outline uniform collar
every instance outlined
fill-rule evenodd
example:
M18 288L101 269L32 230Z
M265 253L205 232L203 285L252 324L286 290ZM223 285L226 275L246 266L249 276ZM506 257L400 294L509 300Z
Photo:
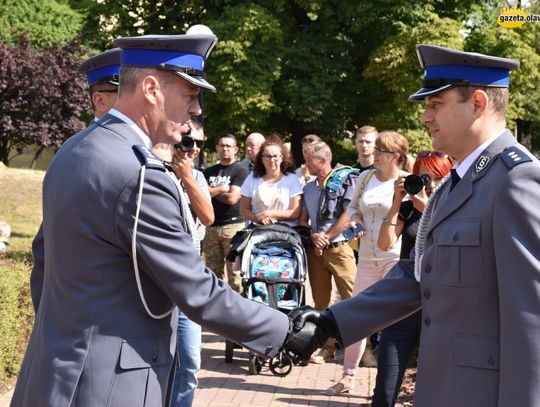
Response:
M455 167L456 170L461 179L463 178L471 166L488 146L492 144L495 140L505 133L507 131L504 129L498 133L491 137L483 143L478 147L461 162Z
M141 139L145 147L152 150L152 144L151 140L147 134L131 119L116 109L111 108L108 113L114 116L127 124Z

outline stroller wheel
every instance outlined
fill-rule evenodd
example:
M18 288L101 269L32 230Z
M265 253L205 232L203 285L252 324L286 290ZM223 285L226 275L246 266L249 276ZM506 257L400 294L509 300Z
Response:
M234 342L230 341L231 340L226 339L225 344L225 362L228 363L232 363L233 359L233 354L235 345Z
M288 375L292 370L293 362L290 356L285 352L279 352L275 357L270 360L269 365L271 371L274 375L283 377Z
M261 372L262 368L262 364L263 364L260 358L256 355L250 355L248 365L249 373L253 375L257 375Z

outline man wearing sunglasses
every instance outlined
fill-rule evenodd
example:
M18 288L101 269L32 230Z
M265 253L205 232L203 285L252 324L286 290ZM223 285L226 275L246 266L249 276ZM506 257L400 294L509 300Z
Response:
M540 213L537 208L540 197L540 163L528 150L517 142L506 126L506 118L511 70L518 68L519 62L509 59L461 51L430 45L418 45L417 51L425 76L422 89L409 97L413 100L425 100L426 104L422 119L433 139L433 148L458 159L451 176L444 178L429 199L419 224L413 260L400 260L385 278L351 299L337 304L322 312L311 310L299 311L295 322L300 326L306 320L318 323L321 332L338 330L345 346L395 322L422 308L422 327L414 403L415 407L445 407L472 406L476 407L537 406L540 399L540 323Z
M93 122L100 118L114 106L117 100L121 57L122 50L119 48L114 48L92 57L85 61L79 66L78 71L87 76L87 80L89 87L90 98L93 111L95 117Z

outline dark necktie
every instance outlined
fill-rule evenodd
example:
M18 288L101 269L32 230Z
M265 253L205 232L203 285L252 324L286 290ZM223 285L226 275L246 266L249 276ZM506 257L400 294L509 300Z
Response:
M457 169L451 169L451 182L450 191L452 191L460 180L461 179L456 170Z

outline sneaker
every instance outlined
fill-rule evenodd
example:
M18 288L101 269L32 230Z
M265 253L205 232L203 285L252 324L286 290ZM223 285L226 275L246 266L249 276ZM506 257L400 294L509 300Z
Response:
M335 352L329 350L325 348L324 348L319 351L317 355L311 357L309 361L311 363L318 364L322 364L329 361L333 360L335 356Z

